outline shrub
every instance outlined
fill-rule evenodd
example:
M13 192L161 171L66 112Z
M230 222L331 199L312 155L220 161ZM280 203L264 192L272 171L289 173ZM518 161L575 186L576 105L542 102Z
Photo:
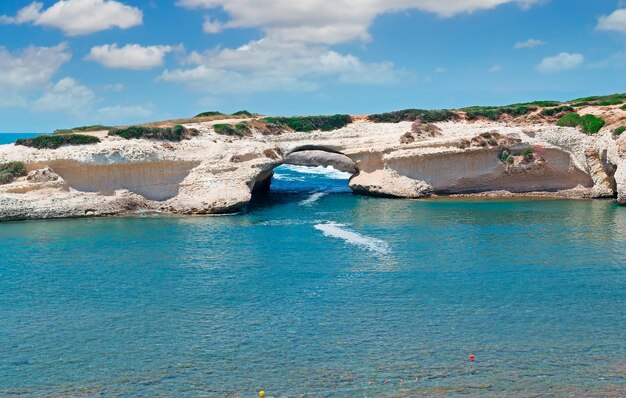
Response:
M89 126L82 126L69 129L58 129L53 132L53 134L57 135L62 134L70 134L78 132L84 132L103 131L107 131L113 129L113 127L101 125L93 125Z
M181 141L181 140L197 134L197 131L193 129L187 129L181 125L174 125L176 126L163 128L157 127L131 126L126 128L110 130L109 135L115 136L119 136L126 139L151 139L175 141Z
M581 117L576 113L570 113L562 117L557 121L557 125L563 127L575 127L579 125Z
M466 115L469 120L475 120L481 118L486 118L492 120L497 120L502 116L506 114L514 117L524 115L539 109L535 106L526 104L516 104L512 105L499 107L487 106L478 106L461 109L466 112Z
M79 134L60 134L58 135L41 135L28 139L20 139L15 142L15 145L19 145L41 149L56 149L64 145L82 145L99 143L100 139L97 137Z
M626 102L626 94L610 94L612 95L600 96L593 96L576 99L572 101L575 104L572 106L583 106L587 105L594 106L601 106L618 105Z
M231 136L237 136L241 137L251 135L251 131L248 125L244 123L238 123L237 125L223 124L217 124L213 126L214 129L217 134Z
M521 106L526 106L547 107L556 107L562 104L558 101L546 100L542 100L540 101L535 101L531 102L512 105L510 106L516 106L514 105Z
M626 104L621 107L619 108L622 110L626 110Z
M23 162L10 162L5 164L0 164L0 184L7 184L11 182L16 178L21 176L25 176L27 174L27 170Z
M250 112L246 110L242 110L234 113L231 115L239 116L243 116L252 117L255 115Z
M605 121L602 119L590 114L582 116L580 120L580 125L583 131L588 134L595 134L605 125Z
M208 112L203 112L196 115L195 118L203 117L214 116L223 115L221 112L217 111L206 111Z
M458 116L456 112L448 110L433 110L411 109L405 109L405 110L369 115L368 120L377 123L397 123L405 121L416 121L418 120L425 123L433 123L454 120L458 118Z
M596 103L599 106L603 106L618 105L624 103L624 100L620 98L611 98L609 99L601 100Z
M524 150L522 154L525 159L532 157L533 153L533 149L529 148L528 148Z
M558 107L548 108L544 109L539 113L544 116L554 116L554 115L566 112L574 112L574 108L571 106L560 106Z
M353 118L349 115L341 115L326 116L314 116L292 117L271 117L263 119L267 123L277 124L286 126L296 131L304 132L308 132L316 130L329 131L341 128L351 123Z
M613 135L616 136L620 136L625 130L626 132L626 126L622 126L615 129L614 128Z

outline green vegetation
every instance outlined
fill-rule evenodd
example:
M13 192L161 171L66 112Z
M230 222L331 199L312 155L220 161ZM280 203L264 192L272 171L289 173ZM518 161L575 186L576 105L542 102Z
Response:
M548 108L543 109L540 113L544 116L553 116L561 113L568 112L574 112L574 108L566 105L567 106L563 106Z
M243 116L252 117L256 115L246 110L240 110L242 111L238 111L232 114L234 116Z
M514 116L521 116L532 112L538 109L538 107L534 105L524 104L513 104L513 105L497 107L493 106L478 106L460 109L465 111L466 115L469 120L474 120L482 118L486 118L492 120L497 120L504 115Z
M251 135L251 131L249 127L246 123L238 123L237 125L223 124L217 124L213 126L216 133L221 135L236 136L242 137Z
M97 137L79 134L61 134L57 135L40 135L33 138L25 139L20 139L15 142L15 145L19 145L41 149L56 149L64 145L83 145L99 143L100 139Z
M625 130L626 132L626 126L622 126L615 129L614 128L613 135L616 136L620 136Z
M78 132L83 132L104 131L108 131L112 129L113 129L113 127L101 125L92 125L90 126L82 126L69 129L61 129L55 130L53 134L57 135L62 134L72 134Z
M532 157L533 153L533 149L529 148L528 148L524 150L522 154L525 159L528 159Z
M433 110L411 109L405 109L405 110L369 115L368 119L373 122L378 123L397 123L405 121L414 121L418 120L424 123L432 123L453 120L458 118L458 116L454 111L446 110Z
M580 120L580 125L583 131L587 134L595 134L605 125L605 121L602 119L590 114L582 116Z
M626 104L621 107L619 108L622 110L626 110Z
M126 139L151 139L175 141L180 141L183 139L188 139L197 133L196 130L191 129L187 129L181 125L176 125L172 127L156 127L132 126L120 129L114 129L109 132L109 135L122 137Z
M562 103L558 101L546 100L540 100L542 101L537 101L525 103L515 104L509 106L527 106L546 107L556 107L562 104Z
M16 178L21 176L25 176L27 174L27 170L23 162L8 162L10 163L0 164L0 184L7 184L11 182Z
M316 130L329 131L341 128L351 123L353 118L349 115L341 115L326 116L313 116L291 117L269 117L262 120L268 123L282 125L286 126L296 131L304 132L308 132Z
M626 94L610 94L612 95L600 96L594 96L579 98L571 101L574 107L587 106L601 106L618 105L626 102Z
M580 124L580 120L581 118L579 114L575 113L571 113L562 117L557 121L557 125L561 127L575 127L579 125Z
M223 115L221 112L217 111L206 111L208 112L203 112L196 115L195 118L212 116L216 116Z

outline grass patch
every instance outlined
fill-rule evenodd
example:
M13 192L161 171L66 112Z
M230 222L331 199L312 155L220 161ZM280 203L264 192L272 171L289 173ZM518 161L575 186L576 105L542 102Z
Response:
M286 126L296 131L304 132L308 132L316 130L329 131L335 130L344 127L352 122L352 117L349 115L339 115L323 116L313 116L291 117L269 117L262 120L268 123L282 125Z
M368 120L377 123L397 123L405 121L416 121L418 120L424 123L432 123L453 120L458 118L458 116L454 111L446 110L434 110L412 109L403 110L378 114L373 114L368 116Z
M568 105L564 106L563 106L548 108L543 109L540 113L544 116L553 116L561 113L568 112L574 112L574 108L571 106L566 106Z
M16 145L31 147L38 149L56 149L65 145L83 145L99 143L100 139L97 137L79 134L61 134L57 135L40 135L33 138L25 139L20 139L15 142Z
M610 94L612 95L600 96L594 96L579 98L571 101L574 107L587 106L603 106L618 105L626 102L626 94Z
M242 137L251 135L252 133L248 125L242 122L235 125L225 124L217 124L213 126L216 133L221 135L234 136Z
M571 113L562 117L557 121L557 125L561 127L575 127L579 125L580 123L581 118L579 114L575 113Z
M489 106L478 106L460 109L465 111L466 115L469 120L474 120L484 118L491 120L497 120L504 115L508 115L513 117L526 115L538 109L538 106L526 104L516 104L512 105L499 107Z
M615 129L614 128L613 135L616 136L620 136L625 130L626 132L626 126L622 126Z
M208 112L203 112L196 115L194 118L205 117L215 116L219 116L223 115L221 112L217 111L206 111Z
M587 114L580 118L580 125L583 131L587 134L595 134L605 125L605 121L602 119L590 114Z
M0 184L7 184L15 180L18 177L27 175L27 170L23 162L8 162L10 163L0 164Z
M241 116L252 117L257 115L246 110L243 110L235 112L231 115L237 116Z
M196 129L188 129L179 124L172 127L157 127L131 126L126 128L110 130L109 135L114 136L119 136L126 139L152 139L174 141L180 141L184 139L188 139L197 134Z
M108 131L114 128L113 127L101 125L93 125L89 126L82 126L69 129L58 129L53 132L54 135L71 134L78 132L83 132L104 131Z

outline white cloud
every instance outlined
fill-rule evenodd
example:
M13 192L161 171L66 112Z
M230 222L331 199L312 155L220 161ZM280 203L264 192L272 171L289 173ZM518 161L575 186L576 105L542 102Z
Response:
M222 31L223 27L222 23L218 22L220 21L215 21L207 17L204 22L203 25L203 31L206 33L218 33Z
M542 0L365 0L338 0L331 2L324 0L300 0L296 1L280 0L178 0L179 5L188 8L223 9L230 17L230 21L224 24L224 28L261 28L268 38L284 41L296 41L316 43L335 44L357 39L365 41L369 40L368 28L377 16L386 13L413 9L433 13L443 17L450 17L457 14L489 9L508 3L516 3L526 8Z
M95 98L95 94L88 87L81 85L75 80L67 76L48 88L43 95L32 103L33 109L46 112L66 112L74 114L83 114L85 110L90 107Z
M525 49L532 48L546 44L544 40L530 38L529 40L517 42L514 47L514 48L519 49Z
M66 35L73 36L84 35L116 27L125 29L142 24L143 14L139 8L129 6L114 0L60 0L44 11L43 4L39 2L34 2L18 11L16 17L0 16L0 23L11 24L21 24L30 23L41 26L57 28L63 31Z
M103 87L104 91L113 92L121 92L123 91L125 87L124 84L118 83L116 84L108 84Z
M501 65L496 64L489 68L488 71L490 73L497 73L501 71L503 69Z
M177 48L172 46L150 46L144 47L138 44L130 44L120 48L115 44L92 47L89 54L84 59L95 61L109 68L138 69L149 69L163 65L164 56L168 53L175 50Z
M133 105L125 106L119 105L100 108L97 112L98 116L108 123L122 123L130 121L135 121L149 117L154 114L154 106L150 103L145 105Z
M605 31L615 31L623 33L626 33L626 9L618 9L614 11L614 12L607 16L601 16L598 21L597 29Z
M187 58L185 62L194 66L187 68L164 71L160 78L165 81L185 83L191 88L214 93L238 93L242 94L261 91L311 91L318 88L316 77L334 77L337 82L349 84L390 84L396 82L401 72L396 70L392 63L365 63L351 55L342 55L323 46L314 46L297 43L278 43L262 39L234 49L213 50L202 54L193 51Z
M8 51L3 47L0 47L0 89L6 90L15 89L25 89L36 88L49 82L51 78L63 64L70 60L71 55L67 49L67 44L60 44L53 47L42 47L30 46L26 48L12 53Z
M443 67L438 67L436 68L435 69L435 73L443 73L447 72L447 69Z
M584 55L577 53L571 54L569 53L563 52L555 56L544 58L535 68L540 72L545 73L553 73L562 71L575 69L581 65L584 61Z

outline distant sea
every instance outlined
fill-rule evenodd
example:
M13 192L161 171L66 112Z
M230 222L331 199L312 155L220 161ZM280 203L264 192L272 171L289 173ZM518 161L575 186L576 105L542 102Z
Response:
M31 138L36 136L40 134L41 133L0 133L0 145L12 143L21 138Z
M277 168L269 196L256 198L245 213L218 217L182 217L139 214L129 217L0 223L0 397L257 397L261 389L270 397L626 397L626 209L610 201L516 200L397 200L353 195L348 186L348 175L332 169L285 166Z

